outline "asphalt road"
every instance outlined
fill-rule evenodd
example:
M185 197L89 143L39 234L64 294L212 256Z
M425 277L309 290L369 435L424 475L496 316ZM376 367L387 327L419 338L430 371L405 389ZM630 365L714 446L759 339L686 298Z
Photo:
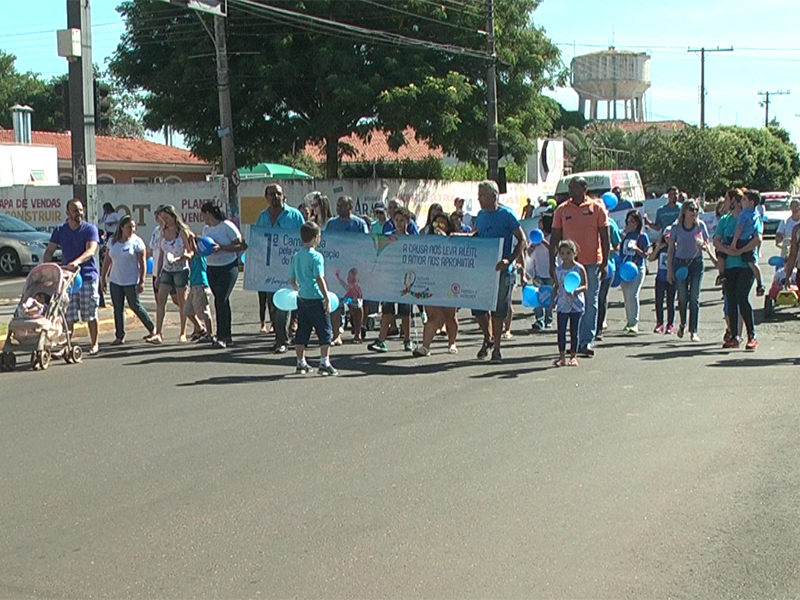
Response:
M554 369L555 334L532 334L525 319L515 320L516 338L505 345L503 365L478 362L475 324L465 313L458 357L450 357L440 341L429 359L414 359L394 340L387 355L372 355L363 346L335 349L338 379L293 375L294 358L266 354L269 339L255 333L255 294L235 294L237 346L227 352L169 343L155 349L136 341L73 366L58 362L47 371L0 374L0 597L35 598L323 597L328 598L655 598L755 598L800 596L800 453L797 442L800 414L795 391L799 376L797 310L760 329L761 346L756 353L722 351L719 292L709 288L704 294L700 344L646 333L634 338L621 335L620 306L610 311L611 331L595 357L574 369ZM643 331L652 330L652 277L643 293Z

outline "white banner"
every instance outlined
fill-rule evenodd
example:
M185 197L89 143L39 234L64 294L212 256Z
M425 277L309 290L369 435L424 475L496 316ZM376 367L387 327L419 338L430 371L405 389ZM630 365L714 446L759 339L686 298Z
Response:
M422 236L391 236L338 233L324 233L318 250L325 258L326 279L329 289L342 298L361 298L376 301L489 310L496 307L499 275L495 268L502 255L502 240L498 238L450 237L434 235ZM244 283L245 289L273 292L288 286L291 257L304 246L298 231L252 227L249 231Z

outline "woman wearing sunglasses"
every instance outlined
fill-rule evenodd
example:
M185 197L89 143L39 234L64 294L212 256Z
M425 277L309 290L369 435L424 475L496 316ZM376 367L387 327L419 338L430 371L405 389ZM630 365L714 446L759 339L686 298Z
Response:
M667 279L670 284L676 284L679 300L680 323L677 333L678 338L682 338L686 328L687 306L689 311L689 333L692 342L699 342L698 328L699 322L699 299L703 273L703 252L709 242L708 234L705 224L698 219L699 208L695 200L688 200L683 203L677 220L671 230L667 262Z

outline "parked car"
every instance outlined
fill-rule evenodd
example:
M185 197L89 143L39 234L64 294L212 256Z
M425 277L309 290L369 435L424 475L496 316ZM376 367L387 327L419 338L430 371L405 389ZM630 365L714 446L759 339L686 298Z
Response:
M779 225L791 216L790 203L790 194L781 192L768 192L761 195L764 201L763 226L763 235L775 235Z
M45 251L50 239L50 234L39 231L27 223L9 215L0 213L0 276L18 275L23 271L42 263ZM60 260L60 249L54 256L54 260Z

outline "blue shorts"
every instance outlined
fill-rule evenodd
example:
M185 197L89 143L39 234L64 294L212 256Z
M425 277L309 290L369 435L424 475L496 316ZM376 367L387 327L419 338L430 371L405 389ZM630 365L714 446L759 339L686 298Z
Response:
M189 269L185 269L178 271L167 271L162 269L159 279L160 284L169 286L175 290L188 287L190 273Z
M508 316L511 301L511 297L515 275L511 272L503 270L500 274L497 300L497 304L494 311L492 311L492 317L503 320ZM480 317L488 314L488 311L471 310L474 317Z
M325 309L322 299L307 299L297 298L298 307L295 313L297 318L297 330L295 336L295 344L306 346L310 340L312 329L316 331L321 346L330 345L332 341L332 328L330 319L330 315Z

